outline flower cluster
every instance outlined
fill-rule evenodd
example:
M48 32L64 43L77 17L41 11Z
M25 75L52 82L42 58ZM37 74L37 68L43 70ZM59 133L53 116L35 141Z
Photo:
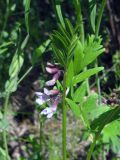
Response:
M40 105L42 105L46 103L48 104L48 107L44 109L41 113L41 115L45 115L48 117L46 118L51 118L56 111L57 107L61 100L61 98L59 90L55 89L49 90L46 88L44 88L44 92L37 92L35 93L37 97L36 99L36 103ZM52 75L52 79L46 82L46 86L49 87L53 87L56 83L56 82L59 78L61 74L61 70L56 66L58 65L54 65L50 63L47 63L46 71L50 74Z

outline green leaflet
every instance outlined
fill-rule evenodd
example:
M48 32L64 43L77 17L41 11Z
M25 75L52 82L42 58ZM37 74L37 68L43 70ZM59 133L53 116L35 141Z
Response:
M85 96L86 91L87 87L86 89L87 85L86 87L86 82L83 82L77 90L76 88L76 90L73 97L74 102L80 102L80 104L82 104L84 96Z
M29 15L30 5L30 1L32 0L24 0L24 3L23 1L25 8L25 22L27 30L27 33L29 33Z
M11 77L10 79L6 81L5 86L5 91L6 93L10 93L15 92L17 88L17 84L18 78L16 75L15 77Z
M52 48L56 58L61 65L64 66L66 65L65 61L67 60L65 59L63 53L58 49L56 47L53 43L51 46Z
M74 51L75 48L79 39L78 38L76 35L74 35L71 40L71 42L68 48L68 58L71 59L73 57Z
M80 71L80 65L84 56L83 51L84 51L84 47L82 45L80 41L78 41L74 51L74 70L75 74L78 74Z
M21 51L23 51L27 44L29 39L29 33L25 38L21 45Z
M3 48L5 49L0 49L0 55L4 53L9 49L7 48Z
M0 55L1 55L7 51L9 46L14 43L10 42L5 42L1 45L0 46Z
M73 78L73 85L77 84L78 83L83 81L93 75L104 69L104 67L97 67L95 68L86 70L88 71L83 71L83 72L74 77Z
M72 37L74 34L74 29L70 21L68 21L70 20L66 18L65 21L66 27L68 31L71 35Z
M120 118L120 108L118 107L117 107L113 109L110 109L107 111L98 116L97 118L92 121L91 125L91 129L94 130L98 130L96 131L101 132L104 127L108 124Z
M9 120L8 122L7 118L2 118L0 121L0 130L4 131L2 130L4 130L8 131L9 129Z
M11 78L16 76L16 74L17 76L22 66L24 61L23 54L22 52L22 54L18 54L18 52L16 52L12 60L9 70L9 75Z
M80 107L73 101L67 98L66 99L66 100L70 107L72 111L76 117L80 117L81 115Z
M71 62L69 64L66 76L66 86L69 87L70 87L72 83L72 79L74 75L74 67L73 69L74 65L73 67L73 61L71 59Z
M60 22L65 29L65 25L64 20L62 14L61 7L60 3L55 3L56 10L57 16ZM56 1L57 0L55 0L55 1Z
M96 13L96 0L89 0L89 4L90 16L90 20L92 28L95 34L95 27L96 23L95 25Z
M36 49L32 57L32 65L36 65L34 64L37 63L39 59L45 51L48 46L49 45L51 41L49 39L46 41Z
M75 102L70 99L66 98L66 100L72 111L75 116L75 117L80 118L80 116L83 122L87 128L90 128L90 125L87 118L82 109L81 106L77 105Z
M0 147L0 159L2 160L6 160L7 158L6 151L4 150Z

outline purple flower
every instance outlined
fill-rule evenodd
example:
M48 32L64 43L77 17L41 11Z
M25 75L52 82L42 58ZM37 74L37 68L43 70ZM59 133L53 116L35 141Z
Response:
M36 103L40 105L44 105L42 104L47 103L49 107L45 108L41 113L41 115L47 115L47 118L51 118L56 111L58 104L59 102L60 104L60 99L61 99L59 94L59 90L49 90L45 88L44 89L44 93L40 92L37 92L35 93L37 97L36 99Z
M47 95L41 92L35 92L36 96L37 96L36 101L37 104L42 105L51 99L50 98L48 95Z
M41 115L45 115L48 117L46 118L51 118L56 111L57 109L58 104L60 101L60 97L58 96L50 105L49 103L49 107L45 108L41 113Z
M59 71L55 74L54 74L53 78L51 78L53 79L46 82L46 86L51 86L55 85L56 82L59 78L61 74L61 71Z
M61 100L60 91L56 89L49 90L46 88L44 88L44 92L43 93L41 92L37 92L35 93L37 97L36 99L36 103L40 105L44 104L45 103L49 106L46 108L42 111L41 110L41 115L45 115L48 117L46 118L51 118L56 111L57 107ZM46 86L54 86L56 82L59 78L61 74L62 71L58 69L57 65L54 65L48 62L47 65L46 70L48 73L53 75L52 79L46 82Z
M61 70L58 69L58 67L55 67L57 66L50 63L47 63L46 71L54 76L53 77L51 80L50 80L46 82L46 86L54 86L56 82L59 78L61 74Z
M54 74L58 72L60 70L57 68L46 67L46 71L51 74Z
M51 90L49 90L45 88L44 87L44 92L45 94L50 96L51 95L55 95L59 94L59 90L55 89Z

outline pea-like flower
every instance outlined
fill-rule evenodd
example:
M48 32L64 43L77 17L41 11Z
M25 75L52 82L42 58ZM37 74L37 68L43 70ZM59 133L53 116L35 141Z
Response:
M59 90L55 89L57 90L53 89L55 90L48 90L45 88L44 87L44 92L43 93L41 92L35 92L36 97L37 95L36 102L37 104L42 105L47 102L51 100L49 99L53 98L51 97L54 96L59 94Z
M57 66L50 63L47 63L46 71L50 74L54 75L53 76L52 79L46 82L46 86L54 86L56 82L59 78L61 75L61 71Z
M45 87L43 92L37 92L35 93L37 97L36 99L36 103L40 105L42 105L46 103L48 106L48 107L44 109L41 113L41 115L45 115L48 117L46 118L51 118L56 111L58 105L61 101L61 98L60 91L56 89L47 90L49 89L46 88ZM59 69L57 65L54 65L50 63L47 63L46 71L54 77L51 78L53 79L46 82L46 86L52 86L52 87L54 86L56 82L59 78L61 74L61 70Z
M57 107L60 102L61 99L58 95L53 101L50 105L49 103L49 107L45 108L41 113L41 115L45 115L48 117L46 118L51 118L52 117L55 112L56 114Z

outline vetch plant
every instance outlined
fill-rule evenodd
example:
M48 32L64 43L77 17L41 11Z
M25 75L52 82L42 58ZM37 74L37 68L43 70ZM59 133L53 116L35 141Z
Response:
M35 93L37 97L36 99L36 103L40 105L42 105L46 103L48 103L46 104L50 107L45 108L41 113L41 115L47 115L47 118L51 118L56 111L58 105L61 101L61 95L59 90L58 89L54 89L54 88L50 90L49 90L46 88L44 88L44 92L43 93L41 92L37 92ZM45 83L47 87L54 87L54 86L59 78L61 74L62 71L59 69L57 65L54 65L48 62L47 65L46 70L49 74L53 75L53 76L52 80L50 80Z
M63 156L63 160L67 160L66 139L66 114L69 106L73 112L76 117L82 118L83 121L90 134L93 133L93 142L90 147L90 149L88 153L87 160L90 160L97 140L99 139L101 132L107 124L114 120L114 115L118 114L119 108L112 109L108 107L102 107L95 108L98 114L94 118L90 118L92 111L97 104L97 99L101 97L99 92L99 96L92 95L85 100L83 99L86 94L86 80L93 75L94 75L103 70L103 67L97 67L88 69L87 66L91 63L96 60L98 56L104 52L104 49L101 43L102 39L98 36L100 25L101 20L105 4L106 1L102 1L100 9L98 16L97 25L96 22L96 1L89 1L90 4L92 4L90 17L91 19L91 24L94 34L88 35L87 39L85 36L84 26L82 18L82 14L80 1L76 0L74 2L77 15L77 23L74 27L69 20L63 18L60 6L60 2L54 3L56 11L56 16L59 22L58 26L58 30L54 30L51 36L51 46L57 61L58 61L63 68L64 69L64 73L62 87L63 87L62 96L62 136ZM67 88L69 88L69 93L70 94L66 95ZM100 89L98 83L98 91ZM101 122L101 118L104 120ZM93 127L94 125L95 123L95 127ZM96 129L97 126L97 131Z
M63 66L64 70L63 89L63 94L62 98L63 104L62 102L63 110L63 124L62 122L63 130L63 134L62 132L63 138L63 160L67 159L66 158L66 115L67 109L66 98L66 91L67 87L69 87L71 91L71 96L73 96L74 92L74 88L76 85L90 77L90 76L95 74L103 69L103 67L98 67L83 71L85 67L96 59L104 50L101 44L101 38L99 37L97 38L93 35L89 36L87 40L85 42L84 37L84 29L82 20L82 16L81 11L80 4L77 0L73 3L75 3L76 13L77 11L78 25L81 27L75 26L77 27L73 27L71 23L67 18L65 22L58 25L59 30L58 31L54 31L52 35L51 34L52 44L52 48L57 59L59 63ZM61 9L56 8L57 10L57 14L61 13ZM63 17L60 19L60 23L62 19L63 22ZM79 32L78 31L80 30L80 34L78 34ZM64 27L63 23L64 24L66 25ZM76 110L76 107L73 108Z
M96 59L97 56L101 54L104 50L101 44L101 40L99 37L96 41L95 38L93 35L89 36L84 45L80 42L78 35L77 37L77 32L72 25L69 20L65 20L66 28L63 28L62 25L59 25L59 29L58 31L54 31L52 35L51 34L52 43L51 45L57 60L62 65L64 69L63 88L62 98L63 122L62 124L63 128L63 160L67 159L66 158L66 119L67 107L67 103L69 104L67 100L66 92L67 88L70 88L71 96L71 97L74 96L74 91L77 85L79 84L91 76L104 69L102 68L104 67L98 67L90 69L83 71L86 66ZM78 51L78 46L81 49L79 50ZM74 107L75 110L78 108ZM92 53L93 55L93 56L91 55ZM79 62L78 60L79 57ZM79 65L79 69L78 67Z

